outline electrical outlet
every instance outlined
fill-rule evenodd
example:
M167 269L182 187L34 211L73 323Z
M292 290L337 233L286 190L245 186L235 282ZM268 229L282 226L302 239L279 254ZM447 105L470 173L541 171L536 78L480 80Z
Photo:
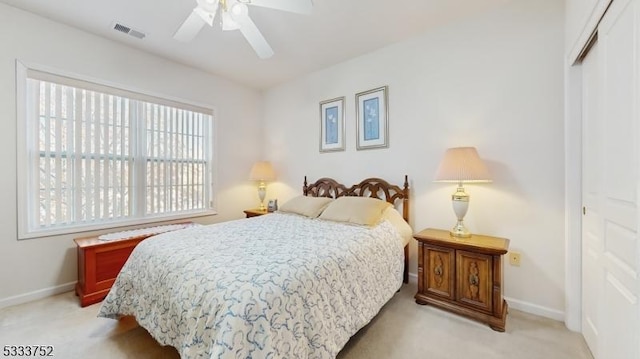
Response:
M521 262L521 254L518 252L509 252L509 261L510 265L515 266L520 266Z

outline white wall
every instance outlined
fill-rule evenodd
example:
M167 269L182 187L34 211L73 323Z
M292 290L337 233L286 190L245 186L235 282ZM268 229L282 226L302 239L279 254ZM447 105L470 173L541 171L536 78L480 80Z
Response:
M262 95L255 91L217 77L173 63L131 48L24 12L0 3L0 161L4 166L4 175L0 177L0 236L0 307L70 288L77 279L75 246L70 235L18 241L16 234L16 126L15 63L16 59L119 84L131 89L183 99L213 107L216 113L218 170L216 176L218 215L196 219L205 223L243 217L242 210L256 205L255 191L246 180L251 165L262 147L260 128L262 116Z
M450 199L455 186L431 182L444 149L454 146L476 146L495 177L492 184L467 186L472 199L466 223L473 232L511 238L511 249L522 252L522 265L518 268L505 264L505 293L513 307L559 319L563 318L564 302L563 45L563 2L552 0L512 0L501 8L428 33L298 79L267 91L265 99L266 152L277 168L280 183L271 185L268 196L285 200L300 193L303 175L308 175L311 181L326 175L349 185L374 175L401 185L404 173L409 175L412 188L411 223L416 231L426 227L449 228L454 222ZM355 151L355 93L389 84L390 145L388 149ZM346 95L347 151L319 154L319 101ZM416 245L412 242L410 272L417 273Z

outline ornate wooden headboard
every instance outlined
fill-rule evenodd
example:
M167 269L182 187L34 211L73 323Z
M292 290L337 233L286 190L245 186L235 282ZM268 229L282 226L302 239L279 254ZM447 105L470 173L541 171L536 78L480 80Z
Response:
M402 201L402 216L408 224L409 218L409 193L408 176L405 175L403 187L392 185L380 178L368 178L353 186L347 187L330 178L321 178L312 184L308 185L306 175L304 179L303 193L305 196L337 198L343 196L349 196L370 197L384 200L395 206L397 201ZM409 261L409 245L404 246L404 268L403 279L404 283L408 283L409 279L408 275Z
M409 193L408 176L405 174L404 184L402 188L396 185L392 185L380 178L368 178L355 185L348 187L330 178L322 178L309 185L307 182L307 177L304 178L303 194L307 196L337 198L343 196L347 196L370 197L384 200L395 206L398 201L402 201L402 209L403 217L408 223L409 217Z

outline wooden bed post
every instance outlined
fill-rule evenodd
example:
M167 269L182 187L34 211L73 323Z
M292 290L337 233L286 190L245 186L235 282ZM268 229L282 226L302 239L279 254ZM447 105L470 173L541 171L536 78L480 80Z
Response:
M409 190L408 175L405 175L405 178L403 192L403 217L408 224L409 220L409 208L408 204L409 200Z
M403 192L403 217L408 224L409 221L409 205L408 207L409 199L409 190L408 175L405 175L405 178ZM405 283L409 283L409 247L408 245L404 247L404 261L403 282Z

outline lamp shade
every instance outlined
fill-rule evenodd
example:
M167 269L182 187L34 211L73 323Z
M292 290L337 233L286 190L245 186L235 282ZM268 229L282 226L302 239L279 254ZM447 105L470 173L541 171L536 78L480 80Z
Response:
M255 163L252 167L250 174L250 180L259 181L271 181L276 179L275 173L272 166L270 162L266 161L260 161Z
M479 156L475 147L459 147L447 149L436 173L435 182L454 182L458 183L479 182L491 182L491 178L485 165Z

